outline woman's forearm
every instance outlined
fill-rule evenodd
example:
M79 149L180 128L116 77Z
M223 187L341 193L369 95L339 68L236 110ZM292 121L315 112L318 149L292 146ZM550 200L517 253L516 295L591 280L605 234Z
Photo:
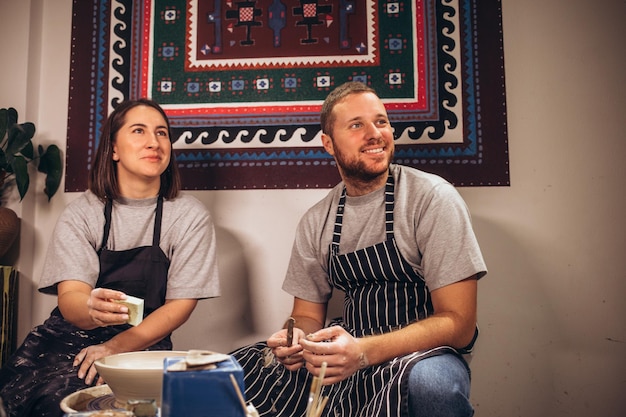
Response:
M180 299L176 300L168 300L165 304L145 318L140 324L125 331L120 333L105 343L113 350L117 352L125 352L145 349L155 344L171 333L187 321L197 304L197 300L193 299Z

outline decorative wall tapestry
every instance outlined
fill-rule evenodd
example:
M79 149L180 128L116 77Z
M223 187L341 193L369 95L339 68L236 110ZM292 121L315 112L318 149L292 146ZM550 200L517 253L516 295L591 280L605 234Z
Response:
M67 153L66 191L83 191L87 185L87 176L106 115L123 99L147 96L162 104L172 121L175 151L186 189L296 189L333 187L339 179L333 159L321 148L319 114L322 101L333 88L348 80L360 80L374 87L385 103L396 135L395 161L442 175L458 186L509 186L506 110L500 0L414 0L410 1L342 0L74 0Z

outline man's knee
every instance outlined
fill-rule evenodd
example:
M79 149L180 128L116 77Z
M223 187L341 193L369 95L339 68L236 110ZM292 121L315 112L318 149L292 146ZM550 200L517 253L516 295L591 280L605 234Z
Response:
M468 417L473 415L473 409L469 401L470 380L465 365L460 359L453 355L449 354L425 359L417 363L411 371L409 379L409 403L412 417L430 416L461 416Z

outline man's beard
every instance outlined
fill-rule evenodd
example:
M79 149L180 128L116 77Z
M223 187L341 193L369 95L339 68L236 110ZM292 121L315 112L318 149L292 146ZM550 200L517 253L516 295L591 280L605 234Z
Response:
M340 167L341 171L346 178L361 182L368 182L376 179L388 172L390 162L393 158L393 151L389 156L389 158L385 167L377 170L367 168L367 164L361 160L351 160L345 157L342 152L336 149L335 154L336 163Z

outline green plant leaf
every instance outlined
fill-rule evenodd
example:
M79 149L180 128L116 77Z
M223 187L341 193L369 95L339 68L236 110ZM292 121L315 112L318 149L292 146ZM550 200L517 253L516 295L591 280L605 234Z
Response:
M4 150L0 148L0 170L4 170L6 171L9 166L7 162L6 156Z
M18 113L16 109L11 107L10 106L7 110L7 128L17 123L18 119Z
M6 108L2 108L1 110L0 108L0 143L4 140L6 133L8 125L8 119L7 110Z
M15 175L16 184L20 195L20 201L23 199L27 192L29 187L29 178L26 159L24 157L17 155L13 160L11 164L13 171Z
M28 190L30 181L28 169L28 163L36 160L38 171L46 174L44 192L48 197L48 202L57 191L61 182L63 169L61 155L58 146L52 144L46 149L39 145L36 152L32 139L36 133L35 125L30 122L18 123L18 112L14 107L0 109L0 175L2 179L13 176L22 202Z
M61 170L61 158L60 151L57 145L52 144L46 150L42 145L38 145L39 161L38 167L38 171L46 174L54 170Z
M38 147L40 158L39 160L38 171L46 174L44 193L48 196L48 202L59 188L62 176L62 163L60 151L57 145L52 144L45 150L40 144Z
M34 153L34 146L31 140L21 149L20 153L29 161L33 160L35 156Z
M26 152L28 152L28 147L30 144L30 157L32 160L32 145L31 141L35 133L35 125L30 122L19 124L13 124L9 129L8 141L6 151L7 159L11 160L11 157L19 153L26 148Z

